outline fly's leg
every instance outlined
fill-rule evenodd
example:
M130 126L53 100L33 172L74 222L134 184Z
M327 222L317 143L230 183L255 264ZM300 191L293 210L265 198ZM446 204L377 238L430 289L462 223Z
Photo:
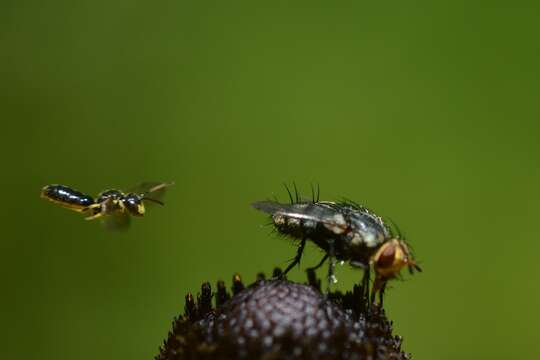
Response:
M330 255L326 254L324 256L318 264L313 267L308 268L307 271L314 271L318 269L325 263L329 256Z
M317 279L315 271L319 268L325 263L328 258L328 254L325 254L323 258L321 260L316 266L312 267L306 269L308 280L309 285L310 285L320 291L320 283L321 283L320 279Z
M381 306L382 306L382 299L383 295L386 285L387 280L379 276L377 276L373 284L371 295L371 303L374 305L377 292L381 293L379 298Z
M330 290L331 284L337 283L337 280L334 274L335 264L336 266L335 252L334 245L334 241L333 239L328 241L329 246L328 253L329 254L327 254L330 259L330 263L328 269L327 287L326 292L327 296L330 292Z
M381 289L379 291L379 305L382 309L383 305L383 299L386 286L387 282L383 282L382 286L381 284Z
M362 285L362 295L363 301L365 301L368 305L369 303L370 296L369 291L370 273L370 269L371 268L367 267L363 270Z
M282 277L284 277L295 265L299 264L303 253L306 242L306 239L302 239L300 244L297 250L297 253L295 257L292 261L283 272L281 276Z

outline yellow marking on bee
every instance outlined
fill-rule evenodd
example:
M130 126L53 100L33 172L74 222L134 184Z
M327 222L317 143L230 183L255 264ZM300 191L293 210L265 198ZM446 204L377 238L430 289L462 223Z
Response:
M102 216L103 215L101 211L91 216L86 217L85 220L93 220L98 218ZM96 208L98 208L98 210L101 206L101 204L92 204L86 208L86 211L91 211Z
M68 202L58 200L48 196L42 191L41 193L41 197L51 202L59 205L65 208L78 212L86 212L88 208L87 206L77 204L73 204Z
M85 218L85 220L94 220L99 218L103 216L103 214L104 213L100 212L96 214Z
M126 211L131 214L135 216L140 216L140 217L144 216L145 212L145 208L143 204L142 203L138 205L137 204L137 208L136 213L134 213L130 211L126 208L124 208L124 211Z

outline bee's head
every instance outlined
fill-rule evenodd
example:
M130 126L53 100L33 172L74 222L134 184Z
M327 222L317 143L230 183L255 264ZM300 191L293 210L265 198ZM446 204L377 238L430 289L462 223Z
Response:
M122 200L124 205L126 209L131 215L138 216L143 216L145 212L145 208L143 202L143 196L133 193L129 193L124 196Z
M161 201L154 199L146 197L146 194L127 193L122 199L122 201L126 209L131 215L138 216L144 216L145 212L145 207L143 201L149 201L163 205Z
M373 257L373 264L378 277L385 279L395 278L403 267L407 267L411 273L415 270L422 271L416 263L406 243L402 240L398 238L393 238L386 241L378 250Z

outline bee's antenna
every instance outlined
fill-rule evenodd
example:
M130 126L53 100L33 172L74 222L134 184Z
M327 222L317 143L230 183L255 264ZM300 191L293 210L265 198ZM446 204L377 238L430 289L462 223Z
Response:
M321 184L317 183L317 192L316 201L319 202L320 196L320 185Z
M171 183L162 183L155 186L143 193L143 197L144 196L150 193L161 190L167 187L171 186L175 184L174 182L169 182Z
M292 204L294 204L294 201L291 193L289 188L288 187L286 183L283 183L284 186L289 196L291 203Z
M312 201L313 203L317 202L315 200L315 195L313 183L311 183L310 185L311 191Z
M141 199L145 201L150 201L158 204L164 206L162 205L166 205L163 202L152 198L144 197Z

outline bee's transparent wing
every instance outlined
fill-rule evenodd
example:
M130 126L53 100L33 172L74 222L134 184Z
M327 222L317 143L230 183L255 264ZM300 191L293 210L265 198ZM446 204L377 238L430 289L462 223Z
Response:
M105 229L113 231L123 231L129 228L130 223L132 218L127 214L129 213L123 212L118 211L111 214L105 215L100 219Z

